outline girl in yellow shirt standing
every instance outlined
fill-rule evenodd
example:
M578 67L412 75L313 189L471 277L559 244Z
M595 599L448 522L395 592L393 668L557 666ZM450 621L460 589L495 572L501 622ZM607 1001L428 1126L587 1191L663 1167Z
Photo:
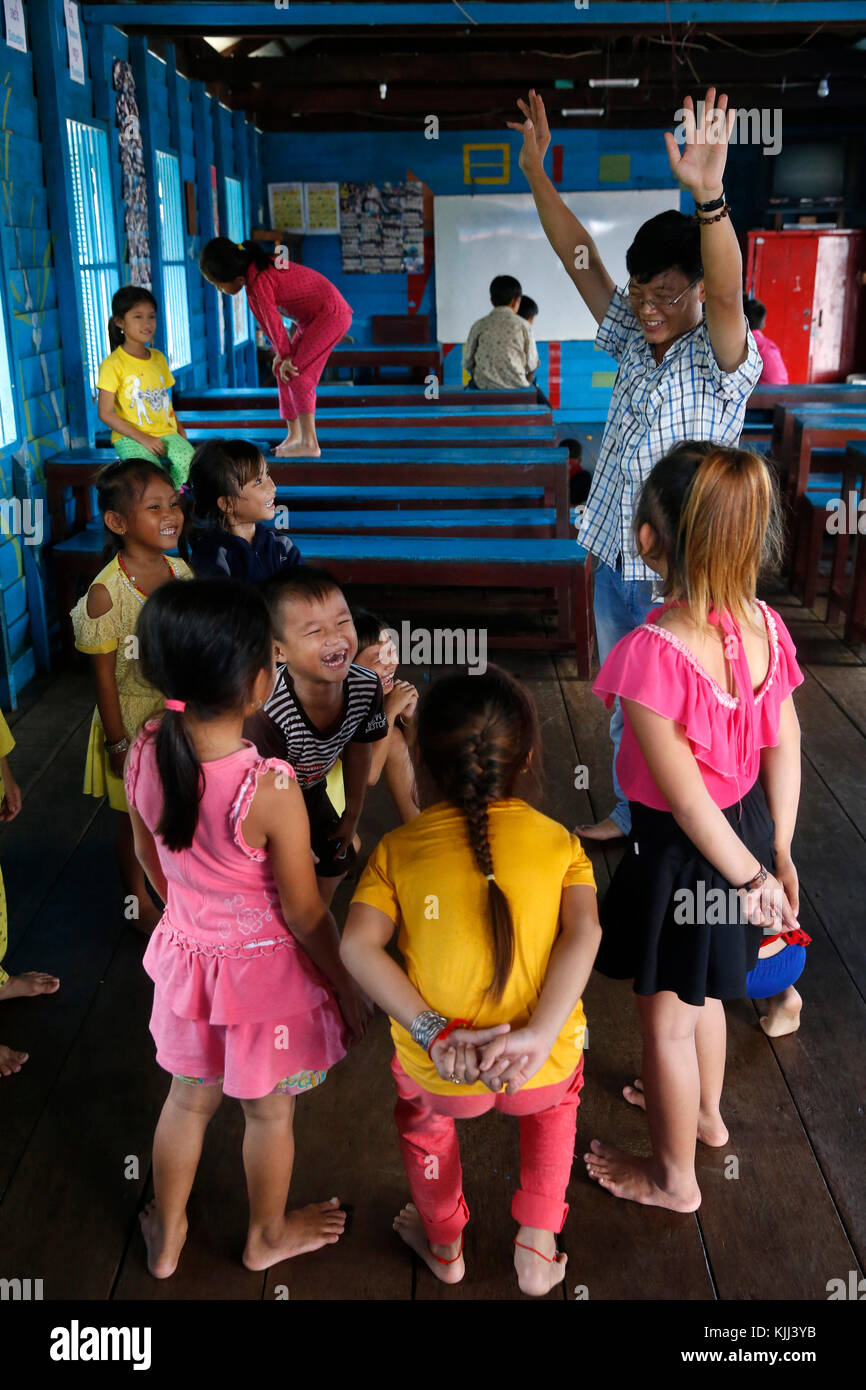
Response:
M397 1216L393 1228L445 1283L463 1278L462 1231L470 1215L463 1194L455 1119L476 1116L493 1108L521 1117L521 1183L511 1205L518 1228L514 1259L520 1287L525 1293L543 1295L564 1278L565 1257L555 1245L569 1208L564 1200L573 1158L585 1022L581 998L601 938L592 868L576 837L516 795L525 774L539 772L538 721L529 695L506 672L491 666L484 675L445 677L436 682L420 707L416 737L422 813L384 837L368 862L353 899L340 950L346 966L367 993L390 1015L395 1052L392 1068L399 1096L395 1116L413 1201ZM396 927L403 969L386 949Z
M58 978L42 972L28 971L16 976L9 975L2 966L8 939L6 903L2 872L0 872L0 1003L15 997L57 992L60 983ZM1 712L0 714L0 822L12 821L19 813L22 805L21 791L10 770L7 759L16 743ZM16 1051L0 1042L0 1078L17 1073L28 1059L28 1053Z
M126 752L144 723L163 708L164 698L140 674L136 624L143 604L154 590L170 580L194 578L186 562L167 553L176 547L184 521L177 492L161 467L143 460L129 459L106 465L96 477L98 504L115 553L71 612L76 649L91 655L97 705L92 722L85 769L84 793L100 798L106 796L116 812L116 849L127 899L125 915L146 933L153 929L161 915L149 896L142 869L136 857L123 780Z
M112 301L112 315L108 325L109 342L114 351L101 363L98 378L98 416L112 431L112 443L120 458L145 458L166 467L177 489L186 483L194 450L172 408L170 390L175 381L165 356L150 345L156 332L157 302L150 290L128 284L116 292Z

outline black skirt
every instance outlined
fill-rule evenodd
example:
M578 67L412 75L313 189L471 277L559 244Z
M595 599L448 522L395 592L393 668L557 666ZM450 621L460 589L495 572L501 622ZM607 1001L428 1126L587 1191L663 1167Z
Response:
M631 801L632 828L628 850L616 870L599 914L604 934L594 968L610 978L634 980L634 992L644 997L671 990L685 1003L701 1007L707 998L729 999L746 997L746 975L756 964L763 931L745 921L733 886L701 855L670 814ZM769 871L775 868L774 825L759 781L740 801L722 812L743 843Z

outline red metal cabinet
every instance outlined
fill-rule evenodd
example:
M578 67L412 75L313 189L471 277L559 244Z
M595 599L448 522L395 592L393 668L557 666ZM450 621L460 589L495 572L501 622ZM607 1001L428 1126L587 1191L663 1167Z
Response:
M792 383L844 381L846 375L866 365L862 359L864 327L862 274L866 268L866 230L804 229L748 232L747 292L767 307L766 334L779 345Z

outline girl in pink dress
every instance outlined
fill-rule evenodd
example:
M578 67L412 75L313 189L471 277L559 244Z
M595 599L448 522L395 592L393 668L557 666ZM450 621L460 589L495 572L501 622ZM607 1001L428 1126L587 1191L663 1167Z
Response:
M635 514L634 533L640 555L664 580L665 604L645 623L620 640L606 659L593 688L609 708L619 695L626 720L616 771L633 811L629 848L617 869L601 911L603 938L595 966L606 976L633 980L643 1041L643 1081L624 1091L627 1100L646 1109L652 1142L651 1158L640 1158L593 1141L585 1160L589 1174L616 1196L680 1211L695 1211L701 1200L694 1167L696 1139L720 1147L729 1139L720 1111L726 1045L723 1000L747 995L746 975L756 967L762 935L797 934L798 887L791 851L800 782L799 727L790 692L803 680L790 636L778 614L754 597L762 560L778 558L780 532L774 484L763 458L749 452L689 441L674 448L649 474Z
M253 241L236 243L220 236L208 242L200 254L199 265L204 277L221 291L233 296L245 289L250 309L275 350L273 369L278 385L281 415L287 423L287 437L274 451L280 456L319 457L321 452L315 429L316 389L330 353L348 330L352 319L352 309L333 284L321 273L292 261L282 267ZM290 340L281 314L286 313L296 324Z
M243 720L266 699L274 681L268 611L260 594L232 580L216 579L163 586L145 606L137 628L142 672L168 695L164 717L147 724L128 753L126 787L138 859L167 908L148 944L143 963L155 986L151 1026L159 1063L174 1077L157 1126L153 1147L154 1199L141 1216L151 1274L163 1279L174 1272L186 1235L186 1209L206 1128L224 1093L240 1099L247 1120L243 1153L251 1211L243 1264L255 1271L338 1240L346 1221L337 1198L285 1214L292 1167L294 1096L323 1082L328 1069L345 1055L347 1039L362 1036L366 1017L361 997L340 962L337 926L318 895L305 806L289 764L262 757L241 735Z

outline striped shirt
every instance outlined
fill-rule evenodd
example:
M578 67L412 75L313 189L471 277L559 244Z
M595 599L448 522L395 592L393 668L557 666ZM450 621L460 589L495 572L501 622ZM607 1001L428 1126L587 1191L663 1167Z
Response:
M615 290L594 342L617 361L618 367L600 451L578 537L581 545L612 568L621 554L624 581L652 580L655 574L636 557L630 528L641 487L655 464L679 441L695 438L735 447L741 434L747 401L764 367L754 339L745 321L748 352L744 362L732 372L724 372L716 361L705 321L674 341L658 364L624 293Z
M250 720L250 733L262 753L283 757L292 765L302 790L311 787L325 778L349 742L370 743L385 737L387 733L382 687L376 672L352 663L343 686L344 700L342 713L329 731L322 731L314 725L295 695L292 678L284 664L278 666L274 690L264 706L264 715L272 729L261 738Z

